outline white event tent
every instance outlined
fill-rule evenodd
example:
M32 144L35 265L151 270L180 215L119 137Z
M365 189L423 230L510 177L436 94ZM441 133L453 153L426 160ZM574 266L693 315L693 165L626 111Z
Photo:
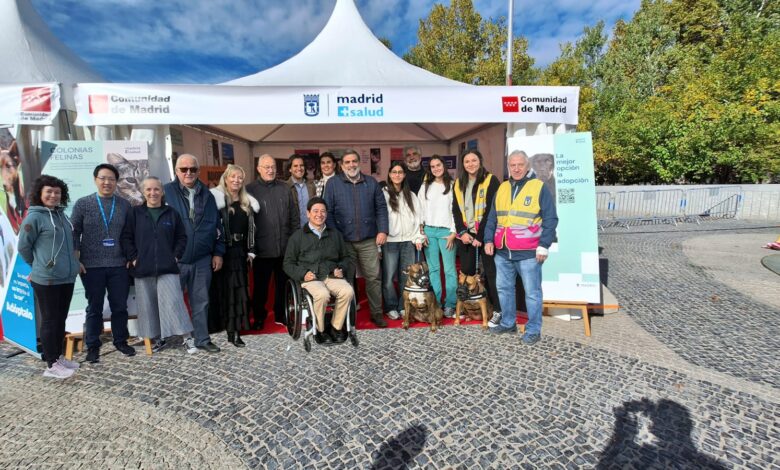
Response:
M152 169L164 174L168 172L165 156L165 138L155 139L156 135L167 133L167 126L129 126L119 125L90 127L78 127L73 125L75 115L74 88L78 82L104 82L103 78L56 37L36 11L30 0L2 0L0 4L0 61L3 65L3 72L0 76L0 125L17 125L14 131L21 156L21 163L25 179L40 174L42 167L40 159L40 145L41 141L64 140L95 140L122 139L150 142L150 155L158 156L157 162L151 162ZM38 87L51 88L52 112L47 115L38 115L38 122L31 124L25 120L22 102L24 89Z
M478 137L482 152L494 157L490 167L501 175L508 121L510 135L529 135L565 132L577 126L578 87L493 87L473 86L441 77L405 62L384 46L367 27L352 0L337 0L331 16L320 34L297 55L272 68L215 86L201 85L78 84L76 96L79 125L154 124L190 124L182 129L184 142L173 142L170 151L205 154L212 138L243 143L247 150L236 149L236 163L250 169L253 165L252 157L266 152L283 159L296 148L319 149L356 146L397 147L412 144L421 145L423 153L457 154L459 144ZM548 113L519 112L518 96L557 103L564 98L566 106ZM347 108L348 100L370 99L378 96L381 102ZM514 102L515 109L502 111L502 99L508 95ZM363 110L379 112L379 116L349 115ZM316 99L314 108L303 110ZM389 164L385 156L383 166Z

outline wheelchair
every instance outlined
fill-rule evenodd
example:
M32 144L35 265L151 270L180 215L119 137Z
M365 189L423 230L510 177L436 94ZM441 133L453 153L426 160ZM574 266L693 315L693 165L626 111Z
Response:
M317 318L313 311L313 298L310 293L304 289L299 281L288 279L285 290L287 314L287 332L294 340L298 340L303 333L303 345L307 352L311 352L311 341L317 330ZM354 347L358 347L359 343L355 327L357 307L354 296L349 305L348 313L345 318L344 327L347 331L349 340ZM332 296L327 304L324 319L327 324L335 306L335 300ZM326 345L333 345L331 342Z

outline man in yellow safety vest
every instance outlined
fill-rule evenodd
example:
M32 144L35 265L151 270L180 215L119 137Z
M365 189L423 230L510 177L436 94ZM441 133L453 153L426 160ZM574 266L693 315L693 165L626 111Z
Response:
M529 176L530 164L527 153L515 149L508 157L509 180L500 184L487 220L484 237L486 254L495 256L497 278L496 283L502 314L500 324L489 331L496 334L517 332L516 313L515 286L516 273L520 275L523 282L528 320L522 341L529 346L540 340L542 321L542 265L548 255L548 249L555 239L558 220L553 196L541 180Z

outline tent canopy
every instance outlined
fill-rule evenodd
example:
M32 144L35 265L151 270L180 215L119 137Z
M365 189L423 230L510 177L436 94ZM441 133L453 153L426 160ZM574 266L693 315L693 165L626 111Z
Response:
M0 46L0 61L3 65L3 73L0 77L0 84L17 84L51 82L58 82L62 84L62 105L69 110L74 110L73 87L77 82L104 82L103 78L59 40L55 36L35 10L30 0L2 0L0 4Z
M258 73L223 83L223 85L254 86L371 86L471 86L435 74L410 64L396 55L378 40L363 20L353 0L336 0L336 4L326 25L314 40L296 55L282 63ZM330 142L378 142L382 141L411 142L446 141L480 127L481 123L458 124L385 124L317 125L295 124L271 125L225 125L218 128L252 142L267 143L300 142L305 135L305 141Z
M352 0L338 0L327 23L317 37L299 53L281 64L252 75L226 82L224 85L258 86L469 86L463 83L442 77L408 63L396 55L377 39L365 23Z

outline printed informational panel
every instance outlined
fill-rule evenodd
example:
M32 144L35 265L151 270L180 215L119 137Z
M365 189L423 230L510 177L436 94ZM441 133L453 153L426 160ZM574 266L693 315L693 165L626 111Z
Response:
M563 134L510 138L507 142L508 153L518 150L524 151L529 157L535 174L555 196L555 200L559 222L557 230L557 241L551 246L549 258L543 264L543 292L545 301L563 301L596 303L600 302L600 284L594 171L591 133L568 133Z
M135 205L142 203L140 184L148 174L148 144L144 142L120 141L54 141L41 143L41 154L43 166L42 174L57 176L67 184L70 201L65 213L69 216L75 201L96 191L93 175L94 167L101 163L110 163L117 167L120 177L117 183L117 195L125 198ZM37 337L34 296L27 278L31 268L15 252L15 239L10 246L5 240L8 233L13 233L12 229L7 230L6 225L11 226L4 214L0 225L3 235L3 253L9 253L13 257L11 274L4 273L4 279L10 279L2 292L2 317L5 339L37 355L36 341ZM77 278L65 329L70 332L82 332L85 317L86 299L81 281Z

